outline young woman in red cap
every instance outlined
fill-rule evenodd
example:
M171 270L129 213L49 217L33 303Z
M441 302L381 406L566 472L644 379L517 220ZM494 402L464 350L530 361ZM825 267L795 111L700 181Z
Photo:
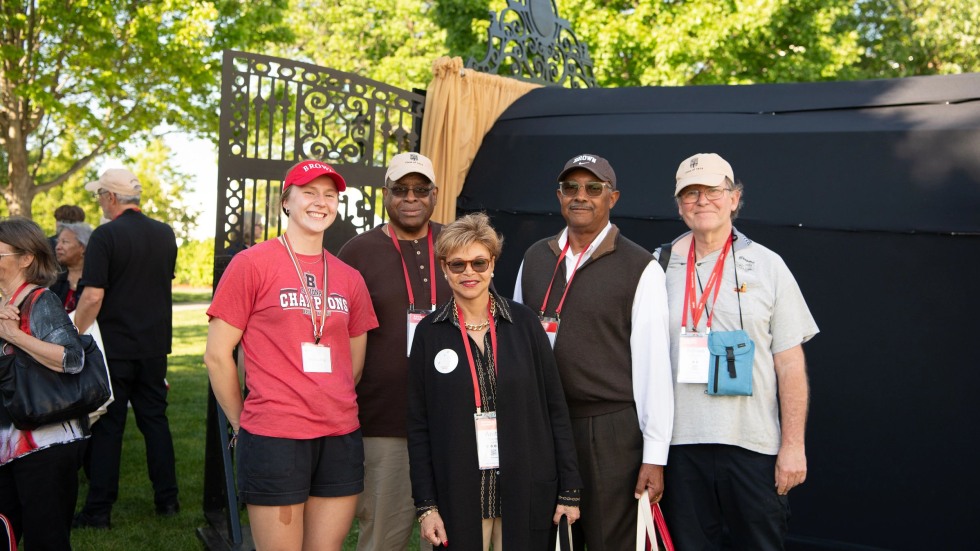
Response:
M340 549L353 519L357 496L363 489L363 454L355 390L365 356L367 332L378 325L367 290L360 274L322 248L323 233L336 217L339 195L346 187L345 180L326 163L309 159L290 168L282 185L281 208L289 220L284 236L258 244L235 255L221 279L208 312L210 323L205 358L214 394L232 426L236 440L238 490L248 509L255 549ZM243 348L247 396L243 402L234 352L239 342Z

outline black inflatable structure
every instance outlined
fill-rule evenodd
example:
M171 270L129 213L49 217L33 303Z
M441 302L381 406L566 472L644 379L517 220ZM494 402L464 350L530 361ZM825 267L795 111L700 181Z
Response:
M822 333L805 346L813 395L807 437L809 472L807 483L792 492L791 550L964 549L977 547L974 525L980 479L972 469L980 463L980 350L972 347L980 337L980 217L980 74L860 82L710 87L567 90L547 87L527 94L503 114L481 145L458 202L459 211L487 210L506 242L496 273L496 288L509 295L523 252L533 242L564 227L555 193L557 175L567 159L579 153L596 153L609 159L617 173L621 195L612 218L627 237L651 249L685 231L672 198L674 174L680 161L696 152L717 152L730 161L745 186L745 207L735 225L749 236L781 254L797 278Z

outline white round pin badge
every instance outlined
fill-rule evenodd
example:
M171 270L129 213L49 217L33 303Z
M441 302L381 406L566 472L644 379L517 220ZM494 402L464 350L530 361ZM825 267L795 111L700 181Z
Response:
M455 370L459 362L457 353L450 349L443 349L434 357L434 365L437 371L444 374L448 374Z

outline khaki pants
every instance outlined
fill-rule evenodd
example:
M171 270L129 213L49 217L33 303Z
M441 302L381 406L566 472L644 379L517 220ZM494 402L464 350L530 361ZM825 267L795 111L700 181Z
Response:
M407 439L392 437L363 437L365 463L364 491L358 498L356 513L359 523L359 533L357 551L389 551L406 549L415 522L415 510L412 497L407 446Z

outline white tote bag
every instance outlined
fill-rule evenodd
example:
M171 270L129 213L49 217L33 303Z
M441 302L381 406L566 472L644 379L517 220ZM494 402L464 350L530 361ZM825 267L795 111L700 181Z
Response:
M636 541L636 551L645 551L648 537L653 551L660 549L658 542L658 531L664 550L669 551L674 551L674 547L658 503L655 510L650 501L648 492L644 491L638 503Z
M109 369L108 361L104 353L104 345L99 326L97 321L93 321L91 325L85 334L92 336L92 337L99 349L103 353L103 357L105 361L106 369ZM89 414L89 426L93 425L100 417L106 413L108 407L114 400L114 394L112 389L111 374L109 378L110 397L105 403L96 410ZM68 315L74 324L75 312L72 312Z

